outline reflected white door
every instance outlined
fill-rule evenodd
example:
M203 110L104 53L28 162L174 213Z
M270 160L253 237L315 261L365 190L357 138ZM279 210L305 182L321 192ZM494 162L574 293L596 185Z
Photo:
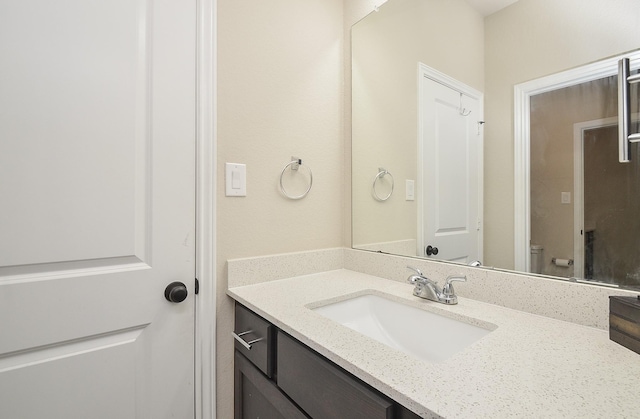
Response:
M482 259L481 219L482 197L482 94L446 76L420 66L420 126L422 182L422 219L420 251L423 256L465 263Z
M194 417L195 127L195 1L69 0L64 2L4 0L0 4L0 298L0 417L6 419L56 418L190 418ZM174 280L186 283L190 295L180 304L165 300L165 287Z

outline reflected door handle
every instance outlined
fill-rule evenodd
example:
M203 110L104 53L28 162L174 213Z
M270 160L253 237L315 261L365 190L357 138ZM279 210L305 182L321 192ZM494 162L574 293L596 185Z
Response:
M183 301L187 298L188 293L187 288L185 284L181 282L171 282L165 289L164 295L167 300L174 303L179 303Z
M428 245L425 250L425 251L428 256L437 255L439 251L438 248L430 245Z

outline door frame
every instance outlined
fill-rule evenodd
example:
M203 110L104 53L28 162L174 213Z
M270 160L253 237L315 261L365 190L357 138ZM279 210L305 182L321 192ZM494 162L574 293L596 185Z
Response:
M530 81L514 85L514 270L520 272L530 272L530 239L531 235L530 226L530 101L532 96L543 93L611 76L618 74L618 61L622 58L630 58L632 70L640 67L640 50L623 54Z
M584 225L584 137L585 131L606 127L617 126L618 122L618 116L611 117L574 123L574 229L574 277L579 278L584 278L584 237L583 233ZM634 122L640 121L640 114L632 114L630 119Z
M580 122L574 124L574 145L573 149L574 157L574 189L573 194L574 218L573 239L574 247L574 277L579 278L584 278L584 237L583 233L584 225L584 134L587 130L617 125L618 117L610 117L601 119Z
M217 0L197 0L196 57L196 219L196 277L199 282L199 291L195 311L195 368L194 372L195 390L195 419L216 419L216 413L216 273L216 161L217 139L215 129L216 121L216 68L217 62L216 39Z
M418 109L417 116L418 124L417 147L417 175L418 183L417 188L419 192L417 195L417 245L416 254L422 257L424 252L424 190L425 186L423 180L424 179L423 158L424 148L422 139L424 132L423 120L421 116L424 105L422 94L425 77L479 101L479 112L480 118L484 119L484 106L483 93L421 62L418 62ZM483 261L483 233L484 181L483 176L479 176L478 183L478 197L477 222L478 236L477 241L478 259ZM478 147L478 173L484 174L484 134L480 138L480 143Z

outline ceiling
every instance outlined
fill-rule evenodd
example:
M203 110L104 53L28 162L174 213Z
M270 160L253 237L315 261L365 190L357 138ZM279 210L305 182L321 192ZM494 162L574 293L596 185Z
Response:
M514 3L519 0L466 0L467 3L480 12L483 16L487 16L495 12Z

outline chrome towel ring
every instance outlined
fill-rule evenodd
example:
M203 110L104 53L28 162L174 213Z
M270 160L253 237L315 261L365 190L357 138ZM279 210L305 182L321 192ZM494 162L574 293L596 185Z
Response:
M301 159L292 156L292 161L285 165L280 175L279 182L280 189L283 195L288 198L294 200L298 200L304 198L308 194L312 187L313 181L313 177L311 169L306 164L305 166L309 173L309 183L308 187L305 192L299 195L295 196L290 195L286 190L283 183L283 177L287 169L289 168L293 171L298 171L300 167L304 165Z
M382 202L388 200L391 196L393 192L394 188L394 180L393 176L390 172L383 168L378 168L379 172L377 174L374 178L372 186L372 194L375 199ZM381 197L379 196L376 190L376 185L378 181L383 179L388 174L391 179L391 189L387 196Z

